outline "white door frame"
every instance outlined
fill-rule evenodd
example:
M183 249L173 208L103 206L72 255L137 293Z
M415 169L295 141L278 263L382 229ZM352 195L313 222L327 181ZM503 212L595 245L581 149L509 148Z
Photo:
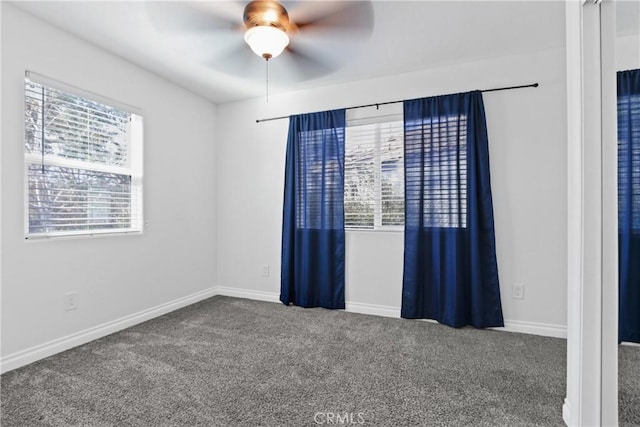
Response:
M611 1L583 1L567 0L566 5L568 197L568 278L567 393L563 407L563 419L569 426L614 426L618 424L617 329L618 316L617 205L617 156L615 54L615 3Z

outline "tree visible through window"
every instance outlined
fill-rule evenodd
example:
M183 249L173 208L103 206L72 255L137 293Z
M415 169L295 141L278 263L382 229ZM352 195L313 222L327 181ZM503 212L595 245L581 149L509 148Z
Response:
M350 120L346 129L345 148L345 226L349 229L380 229L398 227L404 225L404 192L403 127L402 117L397 115L370 118L363 120Z
M451 116L435 117L429 120L404 123L402 112L369 112L348 120L345 141L345 228L350 229L396 229L405 225L405 190L409 191L407 199L420 218L411 218L429 227L440 228L467 228L467 183L466 116ZM405 174L410 180L410 184L405 184Z
M26 202L25 229L27 236L80 234L115 231L140 231L142 215L142 118L137 115L37 83L27 78L25 82L25 138Z

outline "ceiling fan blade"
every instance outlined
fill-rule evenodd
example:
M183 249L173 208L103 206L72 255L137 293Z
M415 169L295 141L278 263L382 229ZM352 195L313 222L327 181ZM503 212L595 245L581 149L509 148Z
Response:
M331 73L337 70L341 64L338 64L334 61L329 60L329 58L321 58L317 56L308 54L302 50L289 46L286 51L282 56L275 59L274 61L281 60L276 70L275 66L273 75L285 77L289 81L293 81L297 82L314 79ZM276 75L276 71L281 72Z
M214 10L204 8L200 5L188 2L158 1L145 2L145 6L150 22L155 29L161 32L177 32L188 33L207 32L224 30L235 31L242 27L240 19L232 19L224 14L219 14Z
M242 34L245 29L243 22L244 3L249 0L237 1L154 1L144 2L151 25L160 32L170 33L165 42L182 58L193 60L209 68L234 77L256 81L266 79L267 64L264 59L254 54L244 42ZM329 1L282 1L285 6L293 7L291 15L294 26L290 35L291 43L282 55L268 62L269 78L274 84L303 82L334 72L345 64L365 37L370 36L373 26L373 9L371 1Z
M238 0L232 1L227 0L223 1L206 1L199 0L191 2L194 8L206 13L222 18L229 22L242 24L242 17L246 1L242 1Z
M269 81L275 85L296 83L314 79L332 72L339 68L329 61L325 61L291 48L287 48L280 56L269 61ZM247 46L237 45L223 54L202 62L208 67L235 77L256 81L265 81L267 64L263 58L257 57Z
M171 50L182 60L192 60L202 64L206 64L210 62L215 58L222 57L243 43L236 33L232 32L217 31L217 32L180 34L169 37L164 41L164 47Z
M359 0L355 1L322 1L300 2L294 5L290 15L298 30L302 32L321 32L334 35L336 37L343 37L347 34L351 37L369 37L372 33L374 21L374 15L371 1Z
M228 47L224 53L217 55L202 62L207 66L218 71L237 77L251 79L255 79L264 78L265 72L265 60L254 54L240 37L237 42Z

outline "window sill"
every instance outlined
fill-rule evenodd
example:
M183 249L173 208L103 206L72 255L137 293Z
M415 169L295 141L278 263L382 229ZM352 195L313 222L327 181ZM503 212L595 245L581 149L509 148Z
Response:
M345 229L345 232L348 233L352 234L359 233L368 233L366 234L373 233L388 233L403 234L404 232L404 227L400 228L390 228L368 229L348 229L350 228Z
M83 239L99 237L115 237L129 235L142 235L144 230L137 230L129 229L127 230L105 230L83 231L58 233L38 234L25 234L25 241L43 241L56 240L79 239Z

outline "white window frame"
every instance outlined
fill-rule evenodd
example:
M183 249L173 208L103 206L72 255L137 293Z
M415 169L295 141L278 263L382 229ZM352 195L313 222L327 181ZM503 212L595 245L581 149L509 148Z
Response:
M143 165L144 126L142 113L140 109L50 78L30 71L25 71L25 82L30 81L65 93L109 106L124 111L131 113L130 129L128 133L129 161L127 167L94 163L48 155L27 153L24 147L26 135L26 130L24 118L27 102L25 91L23 87L23 139L24 173L24 235L26 240L36 240L54 238L81 237L133 234L142 234L144 230ZM102 229L72 230L33 233L29 231L29 165L36 165L53 166L131 176L131 218L132 227L126 228Z
M403 107L402 103L397 103L372 107L360 108L347 111L347 131L345 135L345 147L348 142L348 128L352 126L376 124L376 134L374 144L374 188L373 211L374 219L372 228L362 227L356 227L345 224L345 230L349 232L404 232L404 217L402 225L382 225L382 203L383 199L382 192L382 167L381 144L381 131L380 127L390 123L403 122Z

